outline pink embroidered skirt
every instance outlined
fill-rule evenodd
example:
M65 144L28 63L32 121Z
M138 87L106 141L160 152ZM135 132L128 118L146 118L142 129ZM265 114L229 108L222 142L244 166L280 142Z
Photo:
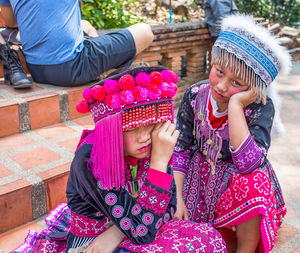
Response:
M170 220L160 228L153 242L149 244L138 245L126 238L113 253L125 253L140 252L151 253L166 252L171 253L212 252L227 253L226 245L220 234L211 224L205 223L197 223L189 221L177 220ZM71 211L66 204L60 204L53 210L49 214L45 219L48 228L43 230L41 233L30 231L23 244L16 248L12 253L25 253L32 252L55 253L65 253L66 247L66 236L69 231L75 234L77 239L84 239L77 243L77 248L86 245L87 240L91 241L105 230L103 222L98 222L82 215L79 215ZM63 237L51 236L60 234Z
M216 173L212 176L209 165L201 154L196 152L191 161L186 179L184 193L184 198L191 220L198 222L209 222L217 228L232 226L236 226L258 215L262 215L261 228L261 241L259 248L259 252L270 252L273 247L279 228L286 213L286 208L282 196L280 186L271 165L268 161L259 168L248 174L239 174L232 164L221 161L216 164Z

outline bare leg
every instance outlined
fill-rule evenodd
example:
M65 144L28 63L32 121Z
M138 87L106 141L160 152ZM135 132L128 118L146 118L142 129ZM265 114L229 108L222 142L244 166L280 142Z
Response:
M237 243L238 241L237 253L254 253L259 242L261 237L260 227L261 225L261 215L259 215L246 222L243 223L236 227L237 233Z
M0 8L1 12L0 13L0 22L2 26L6 26L11 28L15 28L17 27L17 23L13 13L12 7L8 6L2 6L1 4Z
M81 26L84 32L90 37L95 37L99 36L97 30L91 25L89 21L85 20L81 20Z
M136 47L136 54L138 54L145 49L152 43L154 36L153 34L150 26L144 23L140 23L131 26L127 28L131 33L134 39Z
M0 44L6 44L6 42L1 34L0 35Z

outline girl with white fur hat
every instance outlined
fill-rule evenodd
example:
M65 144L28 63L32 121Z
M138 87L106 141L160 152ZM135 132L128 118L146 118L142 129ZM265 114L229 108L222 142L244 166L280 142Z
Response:
M226 227L232 227L238 236L237 252L255 252L256 248L261 252L270 252L274 245L278 230L286 213L286 208L279 183L272 167L267 158L267 152L270 146L271 139L270 135L275 111L273 103L268 94L274 80L278 73L287 73L291 64L290 57L286 50L279 45L274 37L263 27L255 23L252 17L241 15L233 15L222 20L222 31L212 48L212 68L208 80L197 83L188 89L179 108L177 123L180 134L174 153L174 167L178 201L175 218L184 219L190 219L197 222L209 222L217 228Z

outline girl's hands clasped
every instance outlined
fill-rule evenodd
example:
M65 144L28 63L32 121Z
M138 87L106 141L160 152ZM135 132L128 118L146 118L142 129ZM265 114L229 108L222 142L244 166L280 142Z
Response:
M176 128L175 124L174 124L169 121L168 121L164 123L158 123L155 127L152 133L152 145L151 158L150 167L154 169L159 170L163 172L166 172L166 170L168 163L172 156L175 145L179 135L179 132Z

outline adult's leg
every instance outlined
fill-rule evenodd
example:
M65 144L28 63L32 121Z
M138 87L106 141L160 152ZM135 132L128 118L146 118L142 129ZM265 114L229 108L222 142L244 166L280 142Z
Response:
M99 36L97 30L93 27L89 21L85 20L81 20L81 25L82 29L87 35L87 36L91 37L95 37Z
M135 55L139 53L148 46L149 46L153 39L153 34L149 25L143 24L137 24L125 29L93 38L89 38L84 41L85 48L72 60L63 64L51 65L41 65L27 64L28 67L35 81L43 83L48 83L60 86L77 86L96 79L100 74L112 68L117 68L130 65L134 59Z
M31 87L32 83L31 81L26 75L21 63L18 52L10 47L9 45L4 39L0 33L0 58L2 62L5 84L10 85L11 85L16 89L21 89Z
M5 44L6 42L1 34L0 35L0 44Z
M131 26L127 28L129 30L133 37L135 43L136 49L136 55L138 54L145 49L152 43L154 36L152 32L151 26L147 24L143 23L139 23Z
M17 27L17 23L14 15L13 10L11 6L7 6L1 5L0 8L0 13L1 19L0 17L1 23L1 25L12 28L16 28Z
M26 75L21 63L18 53L7 44L1 34L0 37L0 58L2 61L3 71L4 73L5 83L11 85L16 89L25 88L31 87L32 83L30 79ZM17 25L13 12L12 8L9 6L4 6L0 6L1 12L0 11L1 20L1 24L12 28L17 26Z

